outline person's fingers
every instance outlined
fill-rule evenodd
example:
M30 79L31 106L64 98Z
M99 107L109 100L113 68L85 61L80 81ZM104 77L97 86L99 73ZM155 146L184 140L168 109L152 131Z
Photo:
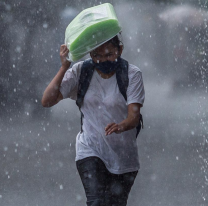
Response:
M66 50L67 48L67 46L66 45L62 44L60 48L60 53Z
M62 52L60 52L60 55L61 59L66 58L68 56L69 50L67 49Z
M60 46L60 51L63 51L65 49L66 45L64 45L64 44Z
M114 132L118 132L118 124L116 124L112 125L106 132L106 135L109 135L113 133Z
M67 48L65 51L64 49L63 55L67 55L69 52L69 50Z
M116 123L112 123L108 124L105 128L105 131L107 131L111 126L115 124Z
M110 128L112 129L107 132L106 131L106 135L109 135L113 133L114 131L115 133L118 132L118 128L116 127L112 128Z
M62 54L61 56L64 60L68 55L68 52L66 52Z
M69 49L65 48L60 52L62 54L66 52L66 51Z
M116 123L110 123L110 125L109 123L105 129L105 135L108 135L108 132L112 129L115 124Z

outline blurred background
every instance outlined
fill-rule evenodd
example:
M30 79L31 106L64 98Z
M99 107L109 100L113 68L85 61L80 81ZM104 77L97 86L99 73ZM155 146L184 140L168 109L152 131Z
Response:
M207 32L208 18L208 0L112 0L106 1L90 0L86 1L76 0L50 0L41 1L0 0L0 164L0 206L7 206L78 206L85 205L85 194L75 167L75 138L80 129L80 114L74 101L68 99L51 108L42 108L41 101L43 92L60 67L59 51L60 45L64 43L64 35L66 27L77 14L86 8L108 2L113 4L123 29L122 34L124 46L123 57L140 68L143 74L146 94L146 98L142 113L144 117L144 128L137 139L139 150L141 169L130 194L128 206L208 206L208 200L208 71L207 66L208 36Z

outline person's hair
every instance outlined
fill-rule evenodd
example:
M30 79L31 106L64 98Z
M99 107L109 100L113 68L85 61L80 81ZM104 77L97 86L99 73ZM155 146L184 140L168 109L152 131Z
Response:
M120 46L124 44L123 43L119 38L117 34L116 36L111 39L105 43L110 43L114 46L118 48L118 50L120 50Z

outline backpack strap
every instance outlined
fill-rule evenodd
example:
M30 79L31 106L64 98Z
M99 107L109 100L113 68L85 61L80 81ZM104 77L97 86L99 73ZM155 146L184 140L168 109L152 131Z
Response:
M88 89L91 79L93 75L94 69L94 65L92 59L88 59L84 61L82 67L81 66L81 71L79 81L77 97L76 103L79 108L79 109L81 113L81 132L83 131L82 128L83 122L83 118L84 116L82 112L81 111L81 107L83 103L84 97Z
M76 103L79 108L80 109L82 105L84 98L85 95L88 89L94 70L94 67L92 59L88 59L84 61L82 66L81 68L81 72L79 80L78 90Z
M126 94L129 83L128 72L128 62L125 60L121 58L120 64L120 68L116 70L116 77L118 86L121 93L126 101L127 101L127 94Z

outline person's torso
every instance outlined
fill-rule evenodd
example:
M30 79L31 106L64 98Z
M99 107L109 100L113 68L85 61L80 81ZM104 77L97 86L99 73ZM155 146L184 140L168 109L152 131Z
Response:
M129 168L138 163L138 158L136 140L136 129L129 130L120 134L113 133L107 136L105 134L105 128L108 124L113 123L119 123L127 118L128 112L128 107L125 100L123 96L120 92L118 86L115 73L110 79L104 79L95 71L94 71L89 87L85 95L83 103L81 110L84 116L83 119L83 124L82 126L83 132L77 139L77 156L83 157L95 155L101 158L109 169L115 170L124 170L127 168Z

